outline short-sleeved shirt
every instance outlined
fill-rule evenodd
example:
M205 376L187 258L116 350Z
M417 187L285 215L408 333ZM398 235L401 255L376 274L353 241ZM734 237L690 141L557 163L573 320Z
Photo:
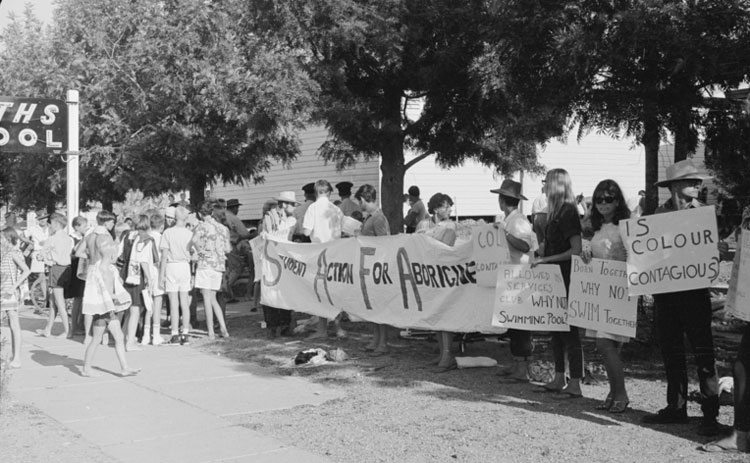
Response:
M404 219L404 225L409 229L416 229L418 224L429 217L423 202L419 199L413 203L410 209Z
M354 201L348 197L341 201L338 207L339 207L345 216L350 217L353 212L360 210L360 206Z
M226 216L226 222L230 237L230 241L235 244L241 240L248 235L248 231L244 224L236 215L231 212L227 211Z
M60 229L54 235L50 236L45 243L43 250L43 256L44 254L46 259L48 257L56 265L67 266L71 265L71 258L73 247L73 239L65 232L67 231Z
M380 209L378 209L369 216L367 218L362 226L361 233L362 236L383 236L390 235L389 223L386 217Z
M532 208L531 213L532 216L538 213L546 213L547 203L547 199L546 195L541 195L535 199L532 204Z
M522 264L529 263L532 256L537 247L536 238L531 225L523 214L518 209L514 209L505 219L505 231L516 238L525 242L529 245L529 251L525 253L509 245L509 253L513 264Z
M197 269L209 269L221 272L225 270L226 255L231 249L229 230L224 226L209 216L204 219L195 229L193 236L193 244L197 251L198 262Z
M343 215L342 211L327 198L323 196L310 205L305 213L303 227L303 229L311 230L310 236L312 243L325 243L341 237Z
M189 248L192 237L192 232L185 227L175 226L165 230L162 235L162 239L160 245L160 251L167 254L166 263L189 262L191 257Z

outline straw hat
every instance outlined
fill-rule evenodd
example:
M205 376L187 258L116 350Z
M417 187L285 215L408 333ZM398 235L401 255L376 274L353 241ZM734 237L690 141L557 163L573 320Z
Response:
M703 181L712 178L712 177L700 174L698 170L690 160L682 160L667 167L666 172L666 179L655 183L654 185L658 187L669 187L670 184L676 181L685 180L696 180Z
M299 201L296 201L295 194L293 191L283 191L277 196L279 197L274 198L275 201L280 202L291 203L295 205L299 205Z

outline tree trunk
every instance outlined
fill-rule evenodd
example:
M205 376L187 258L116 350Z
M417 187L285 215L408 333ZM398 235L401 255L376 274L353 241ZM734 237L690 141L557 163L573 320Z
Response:
M404 172L403 134L401 126L400 99L400 92L393 92L389 102L388 119L384 124L380 148L381 156L381 170L382 178L380 188L381 207L384 214L388 220L392 234L397 234L403 232L403 196L404 190L403 186Z
M690 128L690 108L678 108L672 118L672 129L675 138L674 149L674 163L687 159L688 156L693 154L695 149L690 140L691 139Z
M642 142L644 146L646 162L645 169L645 177L646 205L644 215L653 214L658 205L658 188L654 185L658 180L659 172L658 159L660 139L659 131L660 133L659 123L653 108L646 108L644 120L644 132Z
M205 196L206 180L202 178L198 179L194 179L189 189L190 193L190 203L193 208L196 208L199 203L205 200Z

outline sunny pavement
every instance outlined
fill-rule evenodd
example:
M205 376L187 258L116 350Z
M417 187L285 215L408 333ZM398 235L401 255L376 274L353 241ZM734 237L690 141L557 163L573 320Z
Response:
M316 406L342 395L336 391L298 377L280 376L269 370L253 364L239 363L220 356L203 353L187 346L144 346L144 351L127 353L129 367L142 369L139 375L125 378L117 376L120 369L113 347L100 346L94 361L95 370L99 377L89 378L80 375L84 350L80 338L73 340L39 337L34 332L45 324L42 318L25 309L21 313L23 336L22 368L11 372L9 390L15 400L32 405L78 434L115 459L125 462L177 462L181 463L226 461L237 462L325 462L324 458L241 426L234 425L225 417L308 405ZM7 327L3 325L3 339L10 335ZM59 321L52 332L62 330Z

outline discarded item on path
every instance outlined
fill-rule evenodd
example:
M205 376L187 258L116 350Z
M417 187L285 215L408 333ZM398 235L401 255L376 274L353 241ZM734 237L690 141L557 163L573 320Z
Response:
M330 353L320 348L313 348L299 351L289 364L285 365L287 367L313 367L335 362L340 362L348 359L348 355L341 349L337 348L330 352Z
M497 366L497 360L487 357L481 357L455 357L456 364L459 369L467 368L486 367L493 367Z
M536 382L541 382L546 383L551 382L554 378L555 368L553 363L546 361L537 360L530 363L528 367L528 373L531 381Z
M329 357L331 361L336 362L341 362L347 360L349 357L342 348L337 348L335 349L329 353Z

